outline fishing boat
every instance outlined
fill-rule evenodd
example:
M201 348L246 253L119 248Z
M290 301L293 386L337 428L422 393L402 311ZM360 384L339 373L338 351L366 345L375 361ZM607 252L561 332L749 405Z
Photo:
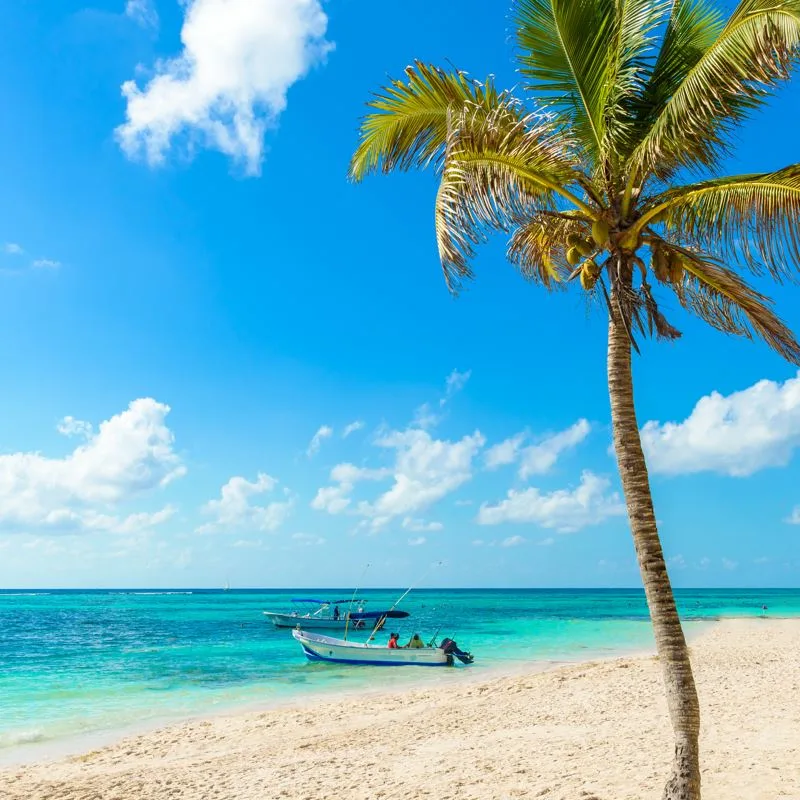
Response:
M292 598L292 602L303 607L316 606L315 610L309 610L304 613L302 609L286 613L267 611L262 612L276 628L295 628L299 626L305 630L340 630L345 631L349 629L360 630L365 628L369 622L374 624L383 619L392 618L396 619L408 617L409 612L392 610L384 611L364 611L363 606L364 601L348 599L342 600L326 600L314 598ZM339 605L351 606L358 604L358 610L339 612Z
M384 666L453 666L455 658L466 664L472 663L473 657L470 653L462 651L452 639L444 639L438 646L431 642L428 646L415 648L396 647L392 648L375 644L351 641L306 631L297 628L291 633L301 646L307 658L311 661L317 661L342 664Z

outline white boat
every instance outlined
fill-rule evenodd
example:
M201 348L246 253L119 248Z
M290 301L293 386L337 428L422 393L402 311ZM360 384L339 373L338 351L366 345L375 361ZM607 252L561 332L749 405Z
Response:
M404 618L409 616L408 612L392 610L365 612L360 604L357 611L349 611L339 612L339 605L350 605L354 602L361 603L365 601L335 600L323 600L311 598L291 598L294 604L317 606L316 610L304 613L297 611L287 613L268 611L262 612L276 628L295 628L299 626L305 630L363 630L367 624L375 624L381 617L396 618Z
M331 617L319 617L309 614L301 615L296 612L292 613L284 613L266 611L262 612L276 628L295 628L299 625L308 629L321 630L345 630L347 623L347 615L342 615L338 620ZM350 621L350 627L359 629L364 627L364 622L360 620Z
M460 650L453 640L446 639L438 646L431 646L419 648L390 648L383 646L340 639L295 628L291 633L301 646L307 658L312 661L357 665L392 666L452 666L456 657L464 663L472 663L472 655Z

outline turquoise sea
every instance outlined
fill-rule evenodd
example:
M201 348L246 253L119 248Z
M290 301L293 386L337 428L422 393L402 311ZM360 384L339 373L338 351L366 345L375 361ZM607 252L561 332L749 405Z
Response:
M401 633L401 643L417 630L425 638L451 636L477 657L474 666L444 669L352 667L307 663L289 631L273 629L261 611L289 609L291 596L348 596L348 591L303 589L290 591L244 590L122 591L0 591L0 761L13 760L28 751L145 726L244 707L260 707L315 696L429 682L450 682L500 669L509 671L532 662L561 662L616 655L653 647L643 592L636 590L417 590L401 603L412 616L391 626ZM676 593L689 633L711 620L726 616L800 616L800 590L686 590ZM372 610L391 605L403 590L361 591ZM377 640L388 639L388 625Z

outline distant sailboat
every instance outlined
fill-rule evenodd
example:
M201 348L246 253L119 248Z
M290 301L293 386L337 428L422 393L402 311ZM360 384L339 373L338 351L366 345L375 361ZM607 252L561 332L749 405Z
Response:
M229 580L226 579L225 585L223 591L227 592L230 591L230 585Z

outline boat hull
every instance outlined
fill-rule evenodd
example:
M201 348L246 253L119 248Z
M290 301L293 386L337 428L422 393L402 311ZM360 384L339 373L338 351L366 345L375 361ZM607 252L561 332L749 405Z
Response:
M329 618L322 618L265 611L264 614L276 628L295 628L299 625L302 629L311 630L337 630L344 631L346 626L351 629L361 629L365 624L361 621L352 621L347 625L346 616L336 620Z
M291 633L301 646L307 658L311 661L357 665L386 666L452 666L452 659L440 649L431 647L413 649L388 647L348 641L295 629Z

